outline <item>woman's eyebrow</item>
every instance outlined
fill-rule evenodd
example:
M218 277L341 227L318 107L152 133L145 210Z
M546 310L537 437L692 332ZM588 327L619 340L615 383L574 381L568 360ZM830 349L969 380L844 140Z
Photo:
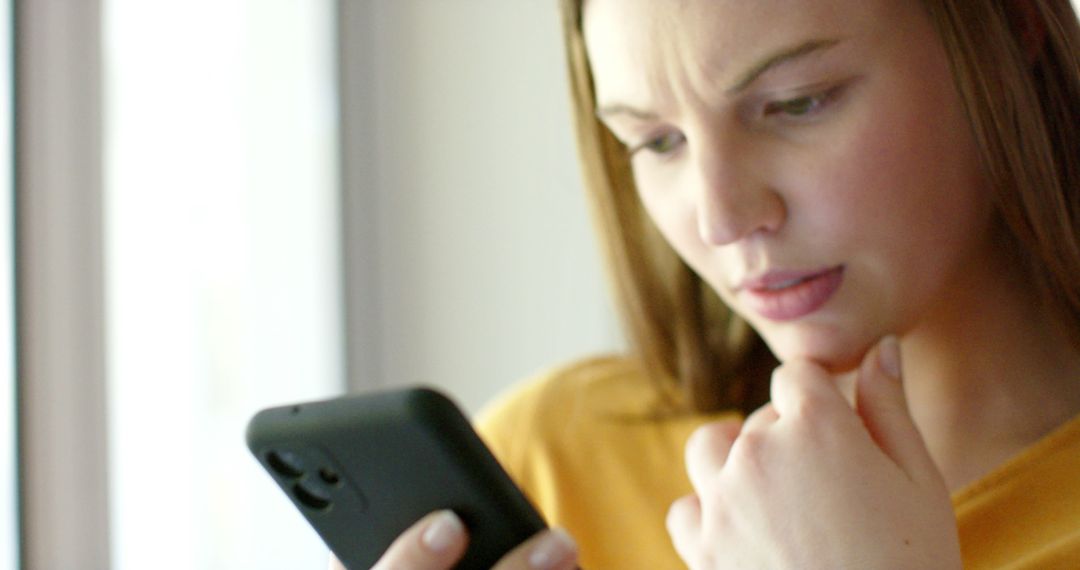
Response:
M751 67L738 78L725 92L729 96L734 95L744 90L766 72L779 66L827 49L837 45L842 40L836 39L814 39L790 47L784 48L763 59L762 61Z
M612 103L614 104L605 105L596 109L595 113L596 117L602 121L611 117L618 115L622 115L631 117L640 121L648 121L655 120L658 116L654 113L643 110L621 103Z
M840 43L841 39L814 39L781 49L765 58L742 74L738 78L725 92L728 96L735 95L744 90L766 72L777 67L828 49ZM655 113L620 103L611 103L597 108L595 114L602 122L616 115L628 116L641 121L650 121L658 118Z

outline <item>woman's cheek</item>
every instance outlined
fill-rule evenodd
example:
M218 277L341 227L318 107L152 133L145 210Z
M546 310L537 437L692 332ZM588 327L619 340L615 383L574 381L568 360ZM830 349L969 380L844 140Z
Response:
M680 186L678 178L670 173L656 172L642 168L643 172L635 174L639 197L649 217L671 247L687 262L694 266L694 251L703 248L697 230L697 225L693 201Z

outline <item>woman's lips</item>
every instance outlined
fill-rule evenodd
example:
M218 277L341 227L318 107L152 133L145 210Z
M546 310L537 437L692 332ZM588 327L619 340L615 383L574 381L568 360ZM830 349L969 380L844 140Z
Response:
M749 309L768 319L776 321L785 321L797 319L812 313L822 307L838 290L843 280L844 266L839 266L822 270L804 271L773 271L745 282L739 287L739 291Z

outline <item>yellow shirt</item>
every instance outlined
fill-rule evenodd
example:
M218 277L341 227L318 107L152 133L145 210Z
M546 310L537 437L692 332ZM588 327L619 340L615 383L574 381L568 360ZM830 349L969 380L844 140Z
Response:
M658 398L646 377L627 359L611 357L588 360L543 375L494 402L478 421L478 429L507 469L551 525L564 527L579 541L581 567L593 570L672 569L685 567L672 547L664 523L669 504L692 490L683 467L683 445L695 427L723 416L684 415L657 417ZM1080 569L1080 421L1078 417L989 475L954 496L966 568L1059 568Z

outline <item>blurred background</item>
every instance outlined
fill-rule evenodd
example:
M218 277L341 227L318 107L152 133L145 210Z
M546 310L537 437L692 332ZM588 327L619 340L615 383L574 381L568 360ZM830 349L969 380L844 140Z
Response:
M395 385L421 383L442 386L471 414L515 382L562 361L621 347L579 182L555 0L1 0L0 10L0 209L0 346L0 569L272 569L325 568L327 550L244 447L244 425L258 408Z

